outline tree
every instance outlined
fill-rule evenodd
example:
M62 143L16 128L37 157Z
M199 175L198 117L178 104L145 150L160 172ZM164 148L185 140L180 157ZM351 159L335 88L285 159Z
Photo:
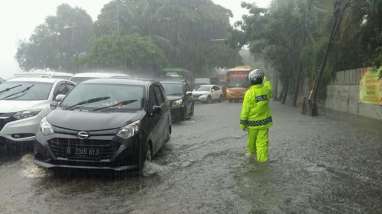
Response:
M73 8L66 4L62 5L58 6L57 11L55 16L50 16L46 18L45 22L37 27L31 36L28 41L21 42L17 51L16 58L21 68L26 70L35 69L43 69L47 68L54 69L64 69L72 72L76 67L76 61L81 54L87 51L93 32L93 23L91 17L83 10L79 8Z
M293 104L297 106L297 101L303 78L308 77L313 78L324 46L327 42L327 35L329 18L326 18L331 11L332 4L330 0L319 1L317 0L273 0L269 9L260 8L253 4L243 3L243 6L249 10L250 15L244 17L242 21L237 24L241 27L242 34L236 32L230 37L234 40L229 43L240 46L246 43L249 44L251 52L258 55L262 55L267 62L276 72L283 85L283 90L280 96L282 103L285 103L289 94L293 94Z
M122 0L115 0L105 5L96 23L96 32L97 36L113 35L126 35L136 33L149 37L163 50L171 66L184 67L202 74L213 67L222 65L233 66L241 63L240 57L238 53L239 49L233 49L223 43L216 42L216 39L223 39L227 37L229 32L232 28L229 22L231 12L223 7L216 5L210 0L144 0L140 1ZM214 57L211 53L219 53L219 51L225 51L219 58ZM208 59L213 56L213 60Z
M140 36L136 34L131 35L121 36L118 35L112 36L106 36L98 38L94 41L90 50L89 54L85 57L84 62L94 67L98 67L116 69L139 69L144 68L151 71L156 71L162 66L166 65L167 60L164 55L163 51L149 38Z

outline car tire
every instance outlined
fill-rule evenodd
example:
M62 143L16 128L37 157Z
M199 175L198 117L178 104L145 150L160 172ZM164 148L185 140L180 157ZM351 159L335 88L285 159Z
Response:
M170 141L171 137L172 130L172 126L170 125L168 129L168 130L165 142L166 142L166 143Z
M191 108L189 112L188 113L185 106L185 120L189 120L193 117L194 113L194 104L191 104Z
M190 120L192 116L193 118L194 114L195 105L193 102L191 109L190 116Z
M207 104L211 104L212 103L212 99L211 96L208 96L207 98L207 102L206 100Z
M219 98L218 102L219 100L219 104L220 103L224 101L224 97L221 95Z
M142 177L143 173L143 172L146 161L152 161L153 156L152 151L152 147L150 142L147 142L143 145L145 146L140 146L140 148L138 160L138 167L139 173Z

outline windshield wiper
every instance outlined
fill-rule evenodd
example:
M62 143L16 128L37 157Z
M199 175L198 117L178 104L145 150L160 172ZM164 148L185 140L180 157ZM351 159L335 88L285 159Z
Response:
M14 86L1 90L0 93L3 93L11 90L22 86L24 85L20 84L15 86Z
M98 108L91 110L94 111L98 111L111 108L118 106L123 106L128 105L132 103L139 101L135 99L136 100L127 100L121 101L115 104L108 106Z
M33 85L31 85L22 90L14 93L3 98L1 99L6 100L7 100L12 97L16 95L20 94L22 95L15 97L17 98L22 96L33 87L35 86Z
M89 104L98 102L110 99L110 97L96 97L98 98L93 98L88 100L82 101L73 105L70 106L64 109L68 110L72 110L78 107L79 106L86 104Z

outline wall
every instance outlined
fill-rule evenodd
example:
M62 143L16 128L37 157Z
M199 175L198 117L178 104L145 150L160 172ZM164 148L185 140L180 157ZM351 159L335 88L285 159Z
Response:
M366 117L382 120L382 106L360 103L359 94L359 85L361 77L362 69L356 69L352 70L342 71L336 73L336 77L334 81L327 87L327 97L325 103L326 108L331 109L337 111L345 112Z

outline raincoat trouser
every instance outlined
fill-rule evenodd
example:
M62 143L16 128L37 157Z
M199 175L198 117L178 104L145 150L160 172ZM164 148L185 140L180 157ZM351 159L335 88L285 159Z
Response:
M246 93L244 99L241 113L240 118L240 125L242 129L247 129L248 133L247 152L251 155L256 155L257 161L260 162L267 162L268 160L269 129L272 125L272 116L271 111L269 107L269 101L272 96L272 89L271 85L269 81L268 81L261 85L255 85L250 88Z

